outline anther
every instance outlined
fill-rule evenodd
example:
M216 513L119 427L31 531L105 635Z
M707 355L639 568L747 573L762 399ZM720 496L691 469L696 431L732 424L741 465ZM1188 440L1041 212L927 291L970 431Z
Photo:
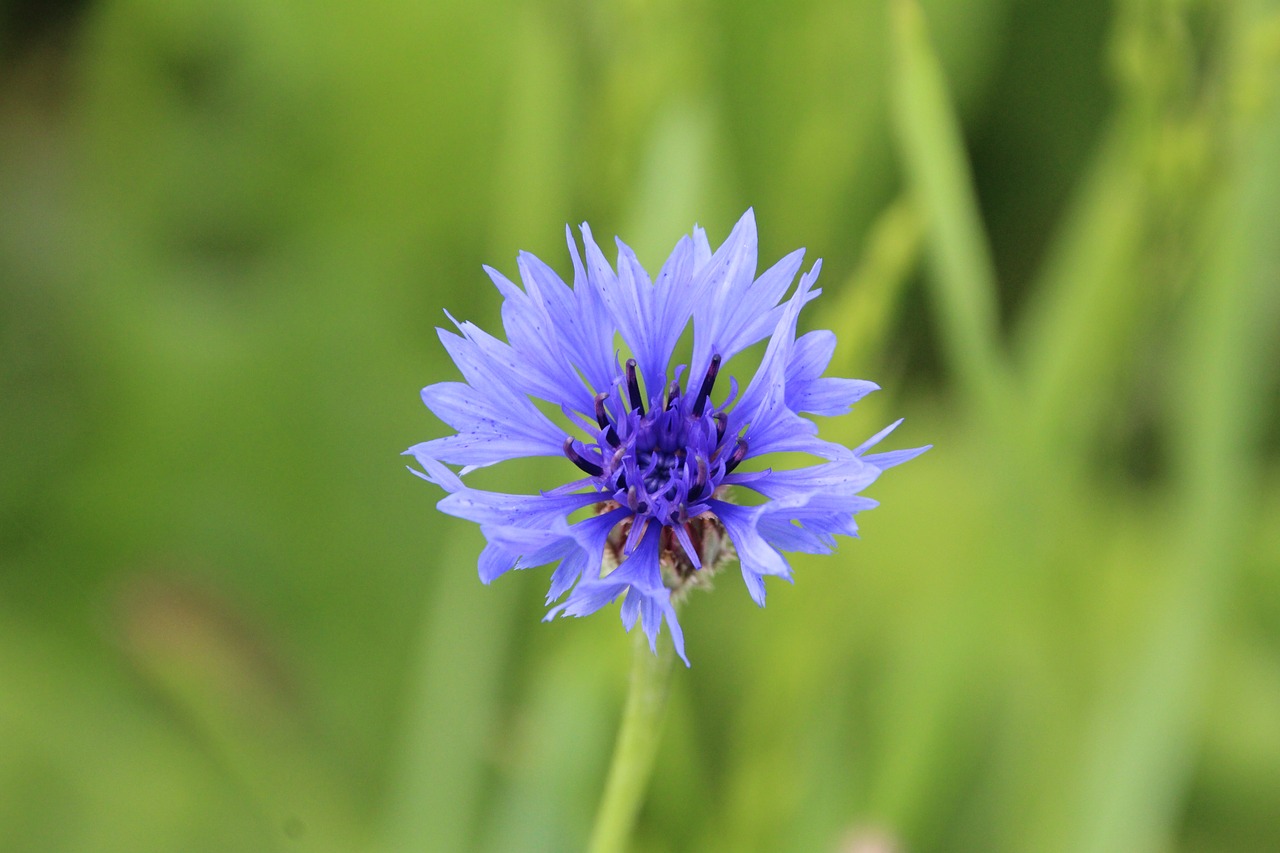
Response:
M584 472L597 478L603 474L603 468L580 455L573 446L574 439L569 435L565 440L563 447L564 453L569 460Z
M691 499L701 494L707 483L709 476L709 471L707 463L704 457L700 455L696 457L697 470L695 479L689 490L688 495Z
M675 406L679 399L680 395L680 386L678 380L674 380L668 385L667 396L667 400L666 409L669 410Z
M725 473L727 474L733 471L744 459L747 452L748 446L746 439L741 437L736 440L734 451L726 462L725 467Z
M726 412L721 411L716 413L713 418L716 424L716 445L719 446L723 438L727 428L728 416Z
M595 415L597 422L601 428L605 430L605 437L607 442L614 447L618 447L621 442L614 426L610 420L603 404L609 395L607 392L601 392L595 396Z
M639 386L636 370L637 363L635 359L631 358L626 363L626 375L628 392L632 410L637 412L643 416L645 412Z
M721 363L721 356L718 354L713 356L711 362L698 393L692 413L696 417L701 417L705 409L706 404L715 382Z

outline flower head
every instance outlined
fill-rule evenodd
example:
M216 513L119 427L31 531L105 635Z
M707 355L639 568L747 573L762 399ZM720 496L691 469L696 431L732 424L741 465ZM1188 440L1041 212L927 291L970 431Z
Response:
M572 288L536 257L522 252L517 263L524 289L486 266L501 295L505 343L468 322L453 321L459 333L437 330L465 382L442 382L422 389L423 401L455 433L406 450L423 466L417 474L447 490L439 509L479 524L487 542L478 560L485 584L509 570L555 563L547 604L568 596L547 615L586 615L623 596L622 618L629 631L639 618L652 647L665 620L679 655L688 663L672 601L736 556L751 597L764 606L764 576L792 577L782 551L830 553L835 534L856 535L855 512L877 505L858 493L883 471L928 449L867 453L897 426L896 422L854 450L817 438L817 427L801 414L838 415L878 386L866 381L823 377L836 343L829 330L795 336L800 309L821 292L813 287L822 262L815 263L784 302L803 260L803 249L793 252L756 278L756 228L750 209L714 254L701 228L681 239L653 281L629 248L619 240L616 272L583 224L585 263L567 230L574 271ZM471 489L460 478L476 468L526 456L563 456L577 478L535 496ZM803 468L744 470L747 461L778 452L800 452L823 461ZM767 338L769 342L755 374L743 388L732 374L733 357ZM694 329L689 363L670 364L690 320ZM533 398L561 407L568 429L542 413ZM749 489L765 499L748 507L730 500L735 489ZM569 516L589 508L585 518L570 524ZM616 338L631 355L621 356Z

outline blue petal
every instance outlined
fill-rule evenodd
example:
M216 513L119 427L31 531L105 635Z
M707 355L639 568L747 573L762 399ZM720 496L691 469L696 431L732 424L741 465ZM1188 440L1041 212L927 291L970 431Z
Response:
M585 268L571 229L566 226L566 237L574 269L573 295L576 311L565 315L563 319L565 328L572 329L577 342L575 365L582 371L591 387L597 391L608 390L616 376L614 360L614 336L616 328L599 292Z
M765 416L760 417L748 430L748 458L782 452L793 452L804 453L831 460L852 459L854 454L846 446L816 437L817 427L813 422L799 416L784 407L778 407Z
M558 599L584 574L590 579L599 577L603 559L603 551L609 534L615 526L631 514L628 509L620 507L608 512L581 521L571 527L571 532L579 546L580 561L576 562L566 559L554 572L546 600L548 604Z
M521 527L545 527L579 509L600 501L602 497L593 493L561 495L557 496L512 494L465 488L443 498L438 505L439 511L483 525L507 525Z
M633 585L642 589L653 589L662 586L658 554L660 535L643 536L634 551L605 577L584 577L572 591L566 601L551 610L547 618L563 615L581 617L595 612L615 599Z
M816 427L804 420L806 427L801 427L796 416L786 405L786 369L794 341L799 312L807 301L809 292L821 268L819 260L802 279L795 293L785 306L785 310L777 323L758 370L730 415L730 430L735 431L748 427L746 435L750 454L757 455L766 452L763 448L770 440L772 434L779 434L799 428L809 435L816 433Z
M428 457L452 464L467 466L464 470L487 466L499 462L522 457L560 455L560 450L531 437L514 438L498 432L489 434L467 433L447 436L421 443L409 448L409 452L418 457Z
M816 330L799 337L795 342L786 371L789 386L796 382L812 380L822 375L828 366L833 355L837 341L835 334L828 330Z
M513 390L566 407L580 408L590 404L590 394L575 372L548 368L548 360L529 357L508 344L483 331L469 321L458 321L449 315L465 339L473 345L476 354L472 358L480 358L489 362L492 372L500 373ZM455 345L452 350L460 349Z
M553 572L549 589L545 598L545 604L549 606L573 586L583 574L591 570L593 565L598 572L603 552L603 547L597 552L594 561L587 550L579 548L563 559Z
M754 283L743 292L735 295L724 307L725 316L713 349L727 360L745 349L769 336L775 328L780 315L778 304L800 268L805 253L802 248L787 255L759 277Z
M787 407L796 412L804 412L826 416L837 416L847 413L850 407L867 394L880 388L874 383L861 380L834 378L821 378L831 359L836 343L836 336L831 331L821 330L802 335L794 344L785 372L785 399Z
M762 515L757 528L768 543L775 548L790 552L800 552L814 554L829 554L834 552L836 544L827 525L820 522L815 529L797 526L787 519ZM845 525L839 532L852 536L852 531Z
M440 486L451 493L465 488L463 482L453 471L433 457L421 451L423 443L403 451L402 455L413 455L424 468L425 473L410 467L410 471L421 478Z
M439 329L440 338L471 384L445 381L422 389L422 400L440 419L458 431L460 435L426 443L436 449L429 454L440 460L457 464L485 465L519 456L560 455L563 432L553 424L523 395L512 390L505 379L483 355L472 341Z
M630 591L623 600L620 610L620 616L625 630L629 632L634 626L640 614L642 595L634 591Z
M536 373L540 377L539 390L545 390L550 384L554 396L543 396L552 402L589 408L591 396L570 362L566 336L552 317L546 297L547 292L555 293L555 285L558 281L553 272L529 253L520 253L517 263L527 292L517 287L491 268L484 267L505 297L501 311L504 329L511 347L526 363L520 370L521 374ZM568 289L563 283L559 283L559 288ZM553 390L559 385L558 394Z
M591 361L591 353L598 349L597 341L607 337L611 338L611 330L592 329L586 325L576 295L549 266L532 254L522 252L518 258L518 267L526 288L539 302L555 329L557 346L565 352L570 363L580 366ZM565 374L581 387L581 382L575 370Z
M584 223L582 227L587 254L589 272L600 289L600 294L625 342L636 352L643 348L644 340L649 331L649 319L643 303L648 301L648 291L651 286L648 274L630 249L619 239L615 240L618 251L615 274L593 239L589 228ZM597 267L604 267L609 275L597 274Z
M866 451L878 444L898 427L904 420L899 419L864 442L853 451L855 455L884 470L912 459L930 449L932 445L897 451L866 455Z
M773 470L750 475L730 474L723 482L733 485L743 485L771 499L782 502L802 500L806 501L816 496L837 497L856 494L874 482L881 470L859 459L842 461L785 470Z
M880 389L876 383L862 380L839 378L818 378L806 384L803 389L792 393L789 385L787 395L788 407L798 412L805 412L830 417L840 416L848 413L853 405L868 394Z
M696 300L694 311L694 344L691 376L699 377L704 374L724 333L724 325L727 318L727 305L740 298L753 280L757 261L757 235L753 210L748 209L734 227L727 239L699 271L695 284Z
M514 568L519 559L519 555L493 543L487 543L482 550L478 560L479 575L482 583L488 584L501 575Z
M762 577L766 575L776 576L790 580L791 570L783 556L765 540L756 527L763 506L744 507L715 500L711 500L712 511L724 525L733 543L738 556L744 580L753 599L762 608L765 603L765 592Z
M914 458L931 449L932 445L926 445L916 448L885 452L862 457L867 462L883 470L901 464Z
M834 534L855 536L857 532L854 515L877 505L875 501L857 494L879 476L880 469L857 458L785 471L770 471L753 476L731 475L724 482L752 489L772 499L757 509L756 527L762 537L777 550L829 554L835 547Z
M702 227L695 225L692 232L694 272L696 276L711 261L712 253L706 233Z
M676 345L690 319L696 294L693 269L693 240L684 236L678 243L652 284L630 248L619 240L619 280L631 279L635 284L636 303L639 311L639 335L629 337L624 328L624 337L635 355L650 398L661 395L667 376L667 369Z
M561 518L555 518L544 525L532 526L501 524L481 524L481 531L487 541L479 563L481 579L486 584L512 568L523 569L558 563L547 599L548 603L558 598L584 573L593 568L597 574L602 561L603 551L610 530L630 512L624 509L616 509L611 512L589 518L571 526Z
M881 430L856 448L853 453L859 457L863 456L866 451L878 444L895 430L905 420L900 418Z
M785 505L778 501L767 504L759 517L757 528L766 541L780 550L825 554L835 549L834 535L857 536L857 528L854 517L857 512L871 509L878 505L875 500L861 496L833 496L819 493L800 503Z
M581 580L563 603L551 609L546 618L551 619L557 616L584 616L595 612L625 593L622 617L628 628L634 625L638 616L652 648L656 649L656 643L662 622L667 622L677 654L689 665L684 649L683 635L670 600L670 591L663 585L659 560L659 545L661 537L654 531L649 532L630 556L608 575L602 578Z

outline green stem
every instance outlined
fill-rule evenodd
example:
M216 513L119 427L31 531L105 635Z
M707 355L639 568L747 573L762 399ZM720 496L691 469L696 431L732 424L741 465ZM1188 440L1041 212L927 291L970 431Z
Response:
M673 646L666 633L659 638L657 654L652 652L642 631L636 630L628 692L623 717L605 787L588 847L589 853L621 853L625 851L648 784L661 731L674 656Z

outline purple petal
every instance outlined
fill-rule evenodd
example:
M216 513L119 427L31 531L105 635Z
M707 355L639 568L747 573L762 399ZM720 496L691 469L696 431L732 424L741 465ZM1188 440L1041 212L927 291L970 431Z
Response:
M916 457L931 449L932 445L927 445L915 448L885 452L862 457L864 461L873 465L882 470L899 465Z
M736 431L749 425L747 436L749 443L758 443L761 435L776 425L771 422L794 414L787 408L785 403L786 369L794 339L799 312L807 300L808 294L821 269L821 260L802 278L795 293L786 305L784 313L778 321L758 369L738 403L730 414L730 429ZM753 448L753 453L763 452ZM814 426L809 432L817 432Z
M785 399L787 407L796 412L805 412L826 416L837 416L847 413L850 406L879 387L874 383L854 379L820 378L830 362L836 343L835 335L831 331L821 330L808 333L796 340L786 368Z
M757 528L757 522L763 507L745 507L712 500L712 510L724 525L735 546L744 580L753 599L762 608L765 603L765 592L761 578L767 574L790 579L791 570L783 556L765 540Z
M753 280L757 261L757 236L753 210L748 209L734 227L727 239L700 270L695 285L694 330L694 345L691 376L700 376L704 374L723 332L727 304L740 297Z

